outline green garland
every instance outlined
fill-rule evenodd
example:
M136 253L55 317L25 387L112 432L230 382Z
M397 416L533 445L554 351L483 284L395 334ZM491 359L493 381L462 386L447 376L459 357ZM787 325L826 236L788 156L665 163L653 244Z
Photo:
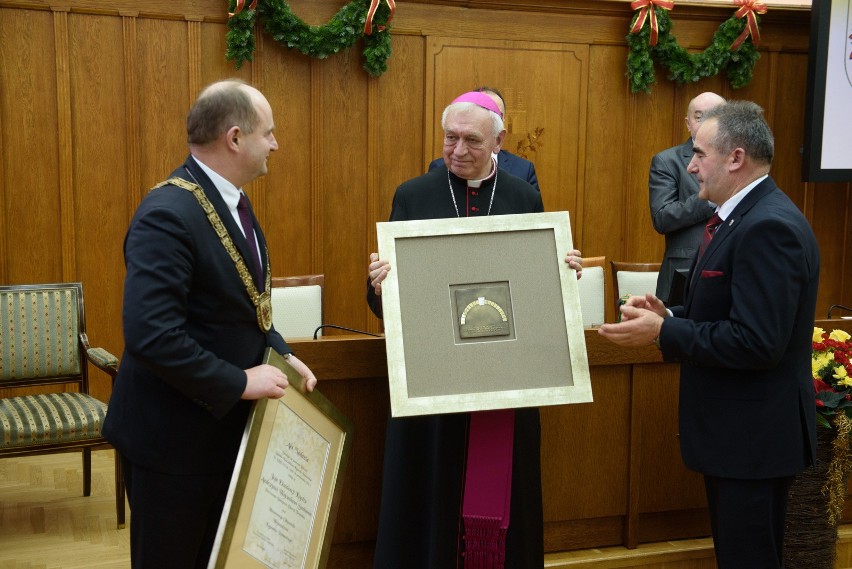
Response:
M378 32L378 26L386 26L391 9L383 2L377 10L374 18L372 35L365 35L363 31L370 0L353 0L339 10L324 26L309 26L294 14L288 4L280 0L259 0L256 10L245 9L229 19L228 26L226 58L234 61L238 70L245 61L252 61L255 48L255 19L262 23L267 31L276 41L290 49L294 48L306 55L322 59L354 45L357 40L363 37L364 41L363 55L364 59L363 67L372 76L378 76L387 70L387 60L391 54L391 39L389 27ZM228 0L232 11L236 0Z
M737 51L731 51L730 47L746 26L746 18L732 17L723 23L713 36L712 44L702 53L691 54L681 47L671 32L672 24L666 9L655 8L658 24L658 44L650 47L650 26L647 22L639 32L626 35L629 51L627 61L627 73L632 93L643 91L650 94L651 86L655 83L654 60L669 70L669 79L681 84L695 82L702 78L715 76L724 68L731 84L735 88L743 87L751 81L754 67L760 55L750 36L742 43ZM631 24L631 30L638 14L638 12Z

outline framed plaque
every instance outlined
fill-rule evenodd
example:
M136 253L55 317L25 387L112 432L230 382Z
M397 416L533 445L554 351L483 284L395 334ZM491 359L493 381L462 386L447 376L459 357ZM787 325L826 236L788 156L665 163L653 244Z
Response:
M276 352L269 347L263 362L277 367L286 373L290 385L280 400L262 399L255 403L247 424L213 549L207 569L322 569L327 562L340 494L340 483L350 449L354 430L352 424L317 391L306 392L303 378Z
M391 405L393 417L590 402L592 396L576 275L564 261L566 253L573 248L567 212L377 223L379 257L390 262L391 270L382 285L382 295Z

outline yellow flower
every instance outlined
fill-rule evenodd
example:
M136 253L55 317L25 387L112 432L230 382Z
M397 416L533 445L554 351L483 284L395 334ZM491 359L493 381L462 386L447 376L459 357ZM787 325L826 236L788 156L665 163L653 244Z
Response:
M836 341L841 342L845 342L850 339L851 335L843 330L835 329L830 333L829 338Z
M833 375L834 378L842 380L838 382L839 384L848 385L852 384L852 378L848 377L846 369L842 366L836 366L834 369L835 373Z
M818 372L834 361L834 352L818 352L813 354L812 359L812 373L815 378L819 378Z
M822 328L818 327L814 327L813 336L812 341L815 343L821 343L823 339L822 336L824 334L824 330Z

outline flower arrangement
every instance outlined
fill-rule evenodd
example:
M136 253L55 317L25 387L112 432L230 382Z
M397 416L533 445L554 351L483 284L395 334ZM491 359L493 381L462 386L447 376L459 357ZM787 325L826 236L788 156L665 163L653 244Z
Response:
M841 414L852 419L852 353L852 341L850 341L850 334L842 330L836 329L829 333L815 326L812 341L812 366L813 380L816 393L817 423L828 428L832 427L831 418Z
M822 432L830 435L828 439L818 436L830 444L831 450L821 487L821 494L827 498L827 521L832 528L842 517L847 480L852 467L852 395L852 344L849 333L836 329L829 333L815 326L812 341L812 374L816 395L817 425L830 429Z

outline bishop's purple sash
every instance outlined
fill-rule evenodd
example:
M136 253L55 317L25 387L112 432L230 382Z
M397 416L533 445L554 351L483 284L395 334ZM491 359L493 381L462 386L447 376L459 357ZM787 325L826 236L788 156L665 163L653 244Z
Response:
M465 545L464 560L464 569L503 569L505 562L505 546L510 514L515 410L509 409L471 413L463 504L464 540Z

